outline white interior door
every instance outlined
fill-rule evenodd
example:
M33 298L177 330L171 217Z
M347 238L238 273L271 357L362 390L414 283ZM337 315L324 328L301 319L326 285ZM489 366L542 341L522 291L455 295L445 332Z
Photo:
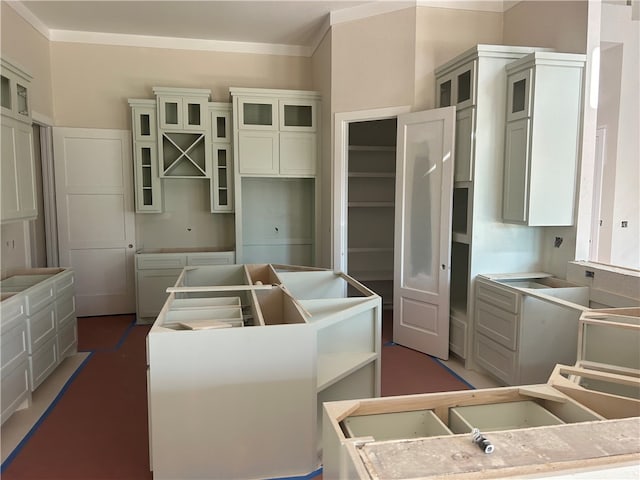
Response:
M398 115L398 137L397 141L394 261L394 311L393 342L444 359L448 359L449 347L449 300L451 223L455 121L455 107L449 107L428 111Z
M75 274L76 308L78 316L87 316L130 313L135 312L135 295L134 280L135 224L133 206L132 162L130 132L119 130L106 130L71 128L54 128L54 155L58 225L59 257L60 265L73 268Z

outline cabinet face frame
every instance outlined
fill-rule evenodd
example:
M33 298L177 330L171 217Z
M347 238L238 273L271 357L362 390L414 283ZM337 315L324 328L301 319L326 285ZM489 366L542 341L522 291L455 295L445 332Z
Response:
M238 142L237 146L238 154L238 172L243 175L259 175L274 176L279 173L279 134L276 132L255 130L257 131L243 130L238 132Z
M287 132L280 133L279 138L279 149L280 153L279 164L279 174L285 176L289 175L296 176L316 176L317 152L317 138L315 134L311 133Z

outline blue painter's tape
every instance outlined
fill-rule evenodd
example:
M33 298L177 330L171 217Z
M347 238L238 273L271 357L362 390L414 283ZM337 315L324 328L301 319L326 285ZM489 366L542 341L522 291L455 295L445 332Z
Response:
M321 467L316 470L308 474L303 476L287 477L279 477L267 480L310 480L314 478L322 473L322 467Z
M430 358L436 362L444 368L453 376L466 385L471 389L476 389L476 387L475 387L460 376L437 358L435 357L430 356Z
M20 452L32 436L48 416L75 379L84 368L93 355L91 351L89 354L67 381L58 394L34 425L16 447L7 457L0 467L0 473L3 473Z

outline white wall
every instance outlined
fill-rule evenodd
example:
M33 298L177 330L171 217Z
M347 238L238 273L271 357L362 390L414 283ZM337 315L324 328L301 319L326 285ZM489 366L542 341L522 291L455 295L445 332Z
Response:
M598 126L607 127L607 140L604 173L602 211L603 226L601 233L598 261L604 261L616 265L640 269L640 180L640 96L640 21L631 19L632 8L622 4L602 3L602 21L601 38L602 44L601 84L598 109ZM623 221L629 222L627 229L620 226Z

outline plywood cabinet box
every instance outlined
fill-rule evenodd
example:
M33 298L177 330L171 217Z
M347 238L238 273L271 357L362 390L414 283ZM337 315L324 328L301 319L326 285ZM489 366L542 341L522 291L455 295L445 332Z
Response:
M612 375L594 370L558 365L546 383L534 385L324 403L323 478L328 480L343 479L347 480L376 478L395 479L452 479L546 477L575 479L581 468L591 473L590 478L633 478L639 472L640 446L640 400L586 388L574 382L572 378L586 378L613 384L640 388L638 376ZM478 428L483 436L495 449L488 455L472 439L472 428Z
M14 274L0 282L2 301L0 305L0 328L2 335L1 355L2 399L2 424L6 421L15 410L30 405L31 393L39 387L64 358L77 353L77 322L75 312L74 279L73 270L58 268L15 270Z
M24 220L36 219L37 213L36 183L35 176L35 160L33 146L33 133L31 124L30 91L31 75L2 58L0 78L1 86L0 90L1 96L1 156L1 206L0 219L3 223Z
M147 338L148 380L151 467L155 478L197 478L254 479L306 475L319 468L321 460L322 402L333 400L380 396L381 298L346 275L326 270L265 264L236 265L188 267L181 272Z

